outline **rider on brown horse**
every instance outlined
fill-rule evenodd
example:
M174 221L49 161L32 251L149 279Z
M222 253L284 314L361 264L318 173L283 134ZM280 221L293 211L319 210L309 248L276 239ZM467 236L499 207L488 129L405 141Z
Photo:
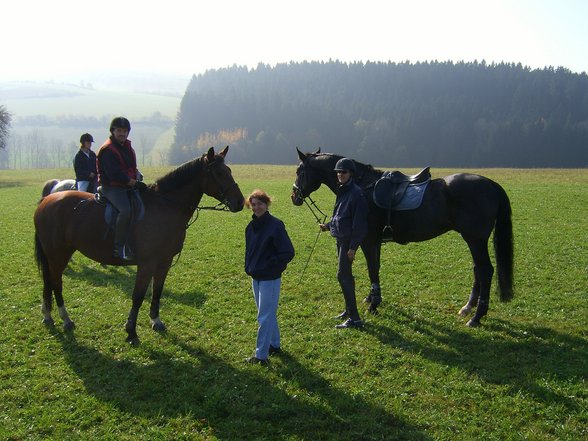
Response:
M131 261L134 257L129 248L125 247L132 216L132 208L128 192L137 184L137 180L140 174L137 169L136 156L128 136L131 129L129 120L124 117L117 117L112 120L110 127L111 136L99 149L97 157L99 183L102 187L101 191L118 211L118 215L115 226L114 251L114 256Z

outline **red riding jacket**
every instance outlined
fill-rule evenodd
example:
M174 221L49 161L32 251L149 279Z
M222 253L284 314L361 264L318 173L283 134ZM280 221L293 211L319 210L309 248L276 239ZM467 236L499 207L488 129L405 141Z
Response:
M126 187L131 179L137 179L137 172L136 155L134 149L132 148L130 140L126 140L123 146L109 138L100 148L97 155L97 160L98 178L100 185Z

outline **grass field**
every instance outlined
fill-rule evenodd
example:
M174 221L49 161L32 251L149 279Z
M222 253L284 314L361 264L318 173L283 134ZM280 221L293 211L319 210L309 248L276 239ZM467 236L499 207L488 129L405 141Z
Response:
M471 287L471 260L465 244L455 232L415 245L384 244L382 274L383 303L378 316L369 316L362 305L365 330L335 330L333 318L344 306L336 279L335 241L321 233L304 278L301 274L319 230L306 207L293 207L289 197L295 166L231 166L244 194L261 187L276 198L270 211L284 221L298 253L283 277L279 318L285 355L273 357L270 369L243 363L254 350L256 324L250 282L243 272L244 229L251 215L247 210L237 214L203 211L188 231L184 249L167 280L161 312L169 331L160 335L149 328L148 303L144 304L138 319L139 347L126 345L123 325L129 310L135 268L102 267L77 253L64 276L64 298L76 327L74 334L65 334L58 319L55 329L42 326L40 310L42 283L33 260L33 214L45 178L67 176L68 170L0 171L0 305L4 326L0 342L0 440L139 440L580 440L588 437L588 170L474 170L503 184L511 199L515 240L515 298L508 305L499 303L493 288L490 311L481 328L470 330L456 313L466 301ZM359 258L355 266L359 300L370 290L364 260ZM335 197L323 188L314 198L322 209L330 211ZM143 169L149 183L170 169ZM454 170L432 170L437 177Z

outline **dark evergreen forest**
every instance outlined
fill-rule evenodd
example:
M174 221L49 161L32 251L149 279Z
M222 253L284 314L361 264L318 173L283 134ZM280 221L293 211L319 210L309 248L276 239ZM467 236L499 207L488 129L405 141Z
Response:
M518 64L455 63L451 62L399 63L386 62L350 63L331 61L278 64L274 68L260 63L255 70L237 66L208 72L193 77L182 100L176 123L176 137L170 152L170 162L177 164L199 155L209 146L231 145L231 163L254 163L291 164L297 161L295 146L304 151L334 152L383 167L419 167L428 165L440 167L588 167L588 75L574 73L564 68L531 69Z

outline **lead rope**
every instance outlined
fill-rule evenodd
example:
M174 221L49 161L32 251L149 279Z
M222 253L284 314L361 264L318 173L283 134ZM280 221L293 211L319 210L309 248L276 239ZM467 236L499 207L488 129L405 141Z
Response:
M327 216L316 204L309 195L308 197L303 199L305 203L315 218L317 223L320 225L325 223ZM300 285L304 277L304 275L309 264L311 258L314 251L320 235L322 231L319 226L319 230L316 236L315 240L308 258L305 265L298 284ZM323 216L322 221L321 220L312 207L313 205L317 211ZM311 204L307 203L307 198L311 200Z

